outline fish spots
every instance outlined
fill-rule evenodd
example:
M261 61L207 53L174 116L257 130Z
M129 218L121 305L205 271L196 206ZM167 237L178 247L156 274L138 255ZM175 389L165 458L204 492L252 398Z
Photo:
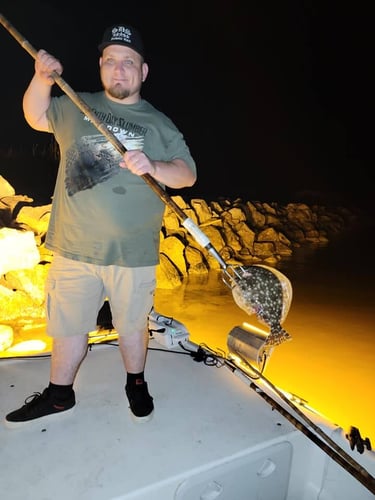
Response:
M241 268L240 277L234 278L235 284L231 291L238 306L250 315L255 314L259 321L267 325L270 329L270 333L266 341L266 345L278 345L287 340L292 340L291 335L283 329L281 325L285 318L289 309L292 295L292 290L290 282L282 273L266 266L257 265Z

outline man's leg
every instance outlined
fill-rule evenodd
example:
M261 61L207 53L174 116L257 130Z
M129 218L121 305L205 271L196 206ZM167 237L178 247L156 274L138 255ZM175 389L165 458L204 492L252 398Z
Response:
M42 393L36 392L25 400L25 405L5 416L5 423L10 427L16 427L37 419L54 416L59 413L65 413L75 406L75 394L73 388L73 384L79 368L87 353L88 341L88 333L96 328L97 314L104 301L104 291L103 284L97 273L97 267L92 265L70 260L57 255L53 259L46 281L46 304L47 332L53 339L50 372L50 381L48 386Z
M118 340L119 346L125 369L127 373L136 373L143 372L145 368L149 336L148 330L146 329L143 331L132 332L132 334L127 336L119 336Z
M107 294L112 312L113 324L119 336L119 346L127 376L125 390L129 401L129 405L133 418L137 422L144 422L150 420L154 411L153 399L148 392L148 385L144 378L144 373L149 339L148 324L148 317L153 305L156 281L155 276L155 266L137 268L113 268L106 276L106 284Z
M72 385L74 381L79 368L87 353L88 343L88 335L75 335L77 336L57 338L53 339L50 374L50 380L53 384L60 385Z

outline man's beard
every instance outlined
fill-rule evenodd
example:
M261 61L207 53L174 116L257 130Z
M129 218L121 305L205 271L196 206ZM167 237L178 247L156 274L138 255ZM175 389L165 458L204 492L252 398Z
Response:
M130 95L130 91L131 90L122 88L120 85L114 85L114 86L107 88L107 92L111 97L122 100L128 98Z

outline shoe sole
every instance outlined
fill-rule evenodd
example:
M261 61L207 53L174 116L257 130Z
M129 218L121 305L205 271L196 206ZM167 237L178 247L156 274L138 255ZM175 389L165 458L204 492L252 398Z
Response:
M154 410L149 414L145 416L141 417L136 416L131 410L129 407L129 412L134 423L145 423L149 421L153 418Z
M58 412L29 420L25 421L21 421L15 422L4 419L4 425L9 429L17 429L34 424L36 425L40 423L42 424L59 420L61 418L66 417L72 414L75 409L75 405L73 407L63 411Z

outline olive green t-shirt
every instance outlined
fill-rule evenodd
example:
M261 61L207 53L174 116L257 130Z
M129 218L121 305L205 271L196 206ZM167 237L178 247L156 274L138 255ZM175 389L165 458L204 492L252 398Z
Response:
M76 260L101 265L115 265L131 267L156 265L159 261L159 238L165 206L164 202L142 178L118 166L122 156L67 96L53 97L47 113L50 128L60 148L60 160L53 198L51 215L46 240L46 247L59 255ZM132 105L118 104L109 100L103 92L78 94L83 100L127 149L141 149L151 160L170 161L178 157L185 160L192 170L196 172L196 166L183 136L170 119L145 100Z

